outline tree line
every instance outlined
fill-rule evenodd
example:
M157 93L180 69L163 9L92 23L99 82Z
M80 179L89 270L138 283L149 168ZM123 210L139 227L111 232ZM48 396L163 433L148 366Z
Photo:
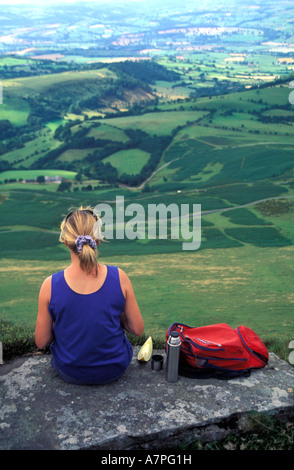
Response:
M78 175L77 179L81 179L82 175L94 179L98 179L104 182L113 183L122 183L133 186L139 184L145 180L156 168L163 152L170 142L173 136L151 136L142 130L126 129L125 132L129 139L127 142L118 142L105 139L96 139L86 135L90 129L83 127L72 135L69 122L66 126L61 126L55 130L55 138L64 140L62 145L52 150L31 165L31 169L44 168L44 169L57 168L67 170L77 171ZM119 176L117 169L111 163L102 161L107 157L119 151L130 149L140 149L150 154L148 161L137 175L130 175L126 172ZM77 160L69 162L63 162L57 159L66 151L72 149L89 149L88 155L83 159L81 168L81 161ZM96 126L101 124L95 123Z

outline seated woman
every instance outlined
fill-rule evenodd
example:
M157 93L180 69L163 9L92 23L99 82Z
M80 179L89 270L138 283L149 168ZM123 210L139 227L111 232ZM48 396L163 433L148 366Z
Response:
M144 332L144 323L135 296L131 282L126 273L117 266L98 264L97 248L99 241L98 218L90 208L81 208L67 215L61 224L60 240L69 248L71 256L71 264L64 270L54 273L43 282L39 295L39 303L35 334L36 345L41 349L50 343L52 357L51 364L62 379L70 383L81 384L105 384L113 381L122 375L131 362L133 351L124 330L138 336Z

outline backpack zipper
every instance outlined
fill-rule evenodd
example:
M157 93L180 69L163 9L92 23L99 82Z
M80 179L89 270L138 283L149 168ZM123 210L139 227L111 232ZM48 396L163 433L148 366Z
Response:
M239 327L236 328L236 329L239 336L246 349L257 359L261 362L266 364L267 362L267 361L262 359L255 351L251 349L245 341L245 340L241 333L239 329Z

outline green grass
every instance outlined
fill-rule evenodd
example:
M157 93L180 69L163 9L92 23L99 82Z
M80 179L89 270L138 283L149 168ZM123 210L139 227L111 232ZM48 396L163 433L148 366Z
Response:
M112 118L107 118L107 123L123 130L129 128L142 130L152 135L159 135L157 136L169 135L177 126L186 124L189 121L195 121L207 113L200 111L178 111L176 114L172 112L148 113L137 116L131 116Z
M8 120L15 126L20 126L25 125L29 114L30 108L29 104L24 100L20 97L21 98L13 98L5 96L5 88L3 91L3 102L0 106L0 120Z
M292 222L294 206L290 199L277 199L260 204L234 210L212 213L202 216L201 248L194 252L182 252L181 240L113 240L100 246L99 255L102 263L117 264L128 273L132 280L144 318L147 332L164 334L170 323L183 320L190 325L201 325L223 321L236 326L245 322L263 336L269 336L293 334L292 305L294 300L292 292L294 231ZM127 190L108 190L80 194L43 191L46 185L35 185L35 190L3 191L0 206L1 215L0 246L1 265L0 276L0 312L9 320L33 324L36 316L38 291L42 280L52 273L66 266L69 261L69 255L65 247L58 242L59 224L70 207L114 200L117 194L125 195L125 207L131 202L141 203L147 215L148 204L171 203L185 204L200 203L203 211L239 204L260 198L267 193L273 195L274 185L244 185L244 192L238 184L210 190L200 194L191 192L186 194L137 194Z
M249 245L238 248L210 249L188 253L153 254L137 256L126 254L118 256L107 255L107 248L102 246L100 253L100 262L106 264L116 264L126 271L133 283L134 288L145 322L145 332L163 336L169 325L175 321L183 321L192 326L200 326L213 323L225 322L234 327L244 323L263 337L290 337L294 334L292 317L293 293L291 283L293 268L293 246L261 248ZM32 325L36 320L38 294L42 281L52 273L64 268L69 264L69 255L63 250L63 259L51 261L49 247L42 250L41 245L49 234L44 234L45 238L36 238L37 232L26 232L22 231L23 241L27 243L27 258L31 257L29 243L38 244L40 253L43 251L44 260L7 259L3 252L0 275L1 295L0 312L8 320ZM10 235L11 243L15 245L19 237ZM53 233L47 241L55 242ZM49 256L46 261L46 250Z
M56 160L59 162L69 162L69 163L77 160L81 161L89 155L93 150L94 149L68 149L58 156Z
M245 181L248 182L264 180L267 178L281 176L292 167L293 145L289 142L288 146L282 146L275 143L265 142L261 144L257 143L248 145L244 144L234 145L229 145L229 137L224 136L216 138L201 136L197 138L189 139L187 134L182 131L182 138L175 138L164 154L162 163L171 162L167 170L167 175L171 181L187 181L192 178L198 185L211 185ZM220 135L215 131L215 136Z
M6 160L16 168L20 167L19 166L28 168L35 162L40 158L45 155L48 151L58 147L61 143L53 138L53 132L43 131L41 133L36 133L32 139L24 143L22 147L15 149L5 153L3 157Z
M293 415L285 422L276 417L271 416L265 413L261 413L253 411L247 416L247 431L243 433L232 434L218 441L205 442L198 440L185 445L181 446L180 450L185 452L201 450L208 451L252 451L257 450L268 451L272 450L281 451L289 451L293 450L294 431L294 426Z
M90 129L87 135L89 137L93 137L96 139L108 140L121 142L125 142L129 141L129 139L125 133L122 130L110 125L106 124L103 124L98 127L94 127Z
M249 209L243 208L241 209L237 209L235 210L222 213L222 215L230 220L233 224L242 225L252 225L256 226L262 225L266 225L267 223L264 219L260 218L251 211Z
M122 150L111 155L103 160L105 163L110 162L118 171L119 176L124 173L132 175L138 174L146 163L149 161L150 154L140 149L131 149L127 150Z
M21 78L2 80L3 91L3 95L8 95L12 97L22 97L26 94L45 92L48 89L57 85L65 85L75 82L83 82L84 80L93 79L98 80L105 77L115 77L115 74L105 67L104 69L85 71L71 71L53 74L47 74Z

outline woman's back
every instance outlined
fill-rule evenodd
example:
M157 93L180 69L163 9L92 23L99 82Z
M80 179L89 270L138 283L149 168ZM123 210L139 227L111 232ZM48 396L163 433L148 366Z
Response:
M93 291L88 293L79 293L68 284L65 277L65 271L61 271L52 275L51 296L49 309L54 325L54 334L55 338L51 345L51 350L55 364L64 374L84 383L105 383L113 380L122 374L129 364L132 357L132 349L121 325L120 317L124 310L125 300L121 287L118 268L114 266L104 266L105 275Z
M69 287L74 291L81 294L89 294L97 291L103 284L106 278L107 274L107 266L99 263L97 276L95 272L89 275L80 270L79 267L70 266L64 270L64 274L65 280Z
M40 290L35 336L36 345L41 349L51 342L52 365L64 380L76 383L105 383L115 379L124 372L132 357L132 348L126 337L124 330L138 336L143 333L144 323L135 296L131 282L126 273L114 266L106 266L98 263L97 248L101 238L99 218L91 208L80 208L69 213L62 222L59 240L69 248L72 262L67 269L60 271L45 279Z

